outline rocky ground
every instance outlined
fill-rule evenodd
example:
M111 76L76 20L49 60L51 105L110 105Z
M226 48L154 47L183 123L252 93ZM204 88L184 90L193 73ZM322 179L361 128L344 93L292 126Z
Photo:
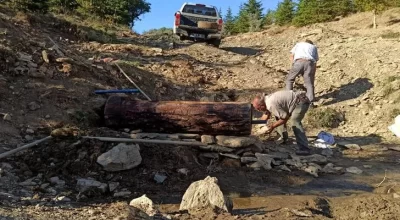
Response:
M369 29L370 14L358 14L338 21L301 28L270 27L264 31L225 38L220 49L201 43L177 42L172 45L169 37L152 38L123 33L112 43L88 42L80 27L55 17L40 17L13 12L0 8L0 115L0 154L46 136L56 129L70 127L79 134L68 138L57 137L34 148L0 160L0 219L147 219L151 215L157 219L297 219L302 218L325 219L396 219L399 215L399 141L387 128L399 112L400 84L398 55L400 26L396 21L400 11L395 9L386 12L378 18L378 30ZM313 157L297 157L293 154L295 146L291 144L281 146L274 142L275 137L258 136L256 126L252 137L233 137L170 136L143 133L126 129L116 131L102 127L99 111L107 96L92 93L98 89L133 88L115 65L116 62L153 100L234 101L249 101L258 92L269 92L282 88L289 66L288 52L295 42L309 37L319 47L321 60L318 65L316 83L318 107L309 112L305 124L311 142L320 131L327 131L334 135L337 143L329 149L313 148ZM220 190L234 203L232 213L205 209L187 212L179 211L179 205L186 190L190 184L209 176L217 177ZM144 144L127 148L116 143L81 139L79 135L154 139L159 138L210 144L202 147ZM127 203L145 194L154 202L154 210L143 212ZM102 159L103 154L132 155L131 157L114 157L123 168L112 166Z

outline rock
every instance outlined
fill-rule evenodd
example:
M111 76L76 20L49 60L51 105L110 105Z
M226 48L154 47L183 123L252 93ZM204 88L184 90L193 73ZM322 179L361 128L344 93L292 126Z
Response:
M50 115L46 115L45 117L46 119L50 119L52 117Z
M190 171L186 168L181 168L176 171L181 174L182 174L187 176L189 172Z
M310 166L305 167L304 171L314 176L314 177L318 177L318 174L319 168L315 166L310 165Z
M259 160L257 158L253 157L241 157L241 163L247 164L248 163L256 162Z
M73 59L66 57L59 57L61 58L57 58L56 61L56 62L61 63L69 63L73 62Z
M50 62L47 51L45 50L43 50L42 53L42 59L47 63L49 63Z
M202 135L201 138L201 142L205 144L215 144L216 142L216 140L214 136L208 135Z
M346 170L348 173L357 174L358 175L363 173L364 172L360 169L356 167L348 167L350 168L346 168Z
M28 104L28 108L32 111L36 111L34 110L40 109L41 106L37 103L35 102L31 102Z
M256 153L255 155L257 159L257 160L262 166L265 170L269 170L273 168L272 167L271 164L274 159L267 154Z
M368 169L372 168L372 165L363 165L363 167Z
M338 144L336 145L342 146L348 149L353 150L361 150L361 148L358 144L354 144L350 142L346 141L340 141L336 143Z
M247 167L251 168L256 171L260 170L262 168L262 164L259 162L253 162L255 163L247 164Z
M29 135L25 135L24 139L25 137L25 140L30 141L32 141L34 138L33 137Z
M220 155L226 157L234 159L240 159L241 157L235 154L230 154L220 153Z
M151 199L149 199L146 195L142 195L141 197L131 200L132 201L128 204L131 206L139 209L144 212L150 216L153 216L159 213L159 211L155 208L153 203Z
M4 114L3 119L5 121L11 121L12 119L11 115L9 114Z
M249 146L255 143L255 139L248 137L244 137L226 136L216 136L217 142L220 145L226 147L236 148L245 147Z
M207 208L211 208L212 209L217 208L227 212L231 212L233 207L232 201L228 198L224 196L218 185L218 180L214 177L207 176L204 180L200 180L192 183L186 191L182 199L179 210L187 210L191 213L191 210Z
M324 148L321 153L323 155L327 157L331 157L333 154L333 153L332 149L328 148Z
M126 197L132 194L131 192L125 189L125 190L119 192L115 192L113 196L116 197Z
M269 155L268 156L274 159L277 159L282 160L287 159L289 158L289 154L284 152L271 152L267 154L263 154L265 155Z
M291 172L291 170L285 165L281 165L277 167L279 169L285 171Z
M302 160L306 160L308 162L314 162L312 163L323 164L328 162L326 161L328 161L326 157L318 154L312 154L314 155L304 156L300 156L298 157Z
M131 169L141 164L142 160L140 153L140 149L139 145L128 145L124 143L120 143L109 151L103 154L98 157L97 162L98 163L103 166L104 170L109 171L119 171Z
M376 145L367 145L365 146L361 146L361 149L365 151L372 152L378 152L387 151L390 149L387 147Z
M107 184L103 183L100 182L93 179L87 179L81 178L77 180L77 188L79 192L83 193L87 191L93 190L97 190L101 192L101 193L105 193L106 192L108 187Z
M26 133L29 134L34 134L35 133L33 129L29 128L27 130L26 128Z
M53 199L56 201L66 202L70 202L73 201L69 198L65 196L57 196L57 197Z
M221 146L217 145L208 145L206 146L200 146L198 147L202 150L217 152L219 152L230 153L234 151L236 149Z
M157 173L157 175L156 173L153 179L157 182L156 183L160 184L164 182L167 178L167 176L163 175Z
M395 199L399 199L400 197L400 195L396 193L393 193L393 198Z
M389 147L389 149L395 151L399 151L400 153L400 146L396 146L394 147Z
M300 160L301 159L296 158L298 159L287 159L283 162L286 164L290 166L297 167L295 168L299 168L303 167L303 165Z
M65 185L65 181L64 180L60 180L59 177L55 176L57 177L51 177L50 179L50 183L60 186L64 186Z
M330 163L329 163L327 164L326 164L322 170L323 173L336 173L339 171L334 168L334 164Z
M108 185L110 193L111 192L115 191L119 186L121 184L118 182L110 182Z

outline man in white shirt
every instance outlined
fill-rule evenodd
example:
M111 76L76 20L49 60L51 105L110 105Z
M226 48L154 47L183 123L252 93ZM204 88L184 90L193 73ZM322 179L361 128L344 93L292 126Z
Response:
M292 67L287 77L286 82L286 89L293 90L293 84L297 76L302 75L304 79L304 85L307 91L307 96L311 103L315 100L314 93L314 84L316 68L316 64L319 59L318 51L317 47L313 43L313 42L309 40L305 40L305 42L299 42L292 48L291 53L291 57Z
M262 120L268 120L271 116L275 116L276 122L268 126L266 133L270 133L276 128L283 141L287 141L288 135L286 128L286 124L290 118L292 127L296 140L299 149L295 154L302 155L310 155L310 150L308 144L308 140L301 122L305 115L308 110L310 103L304 91L297 92L284 90L282 91L278 91L267 96L263 95L257 95L254 99L252 103L253 106L256 110L264 113Z

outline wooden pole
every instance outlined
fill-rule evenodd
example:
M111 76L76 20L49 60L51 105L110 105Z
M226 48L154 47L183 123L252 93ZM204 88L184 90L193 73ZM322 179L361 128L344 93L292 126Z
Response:
M98 137L86 136L82 136L83 139L93 139L106 142L112 142L139 143L161 144L168 144L179 145L198 146L206 146L208 145L200 142L177 141L163 140L159 140L151 139L153 140L141 139L122 138L104 137Z
M51 136L48 136L44 138L33 142L31 143L17 148L6 152L1 154L0 155L0 159L7 157L20 151L30 148L39 144L52 138Z
M114 128L123 128L140 129L144 132L169 133L187 133L217 135L250 135L252 126L252 109L251 104L242 102L205 102L183 101L152 101L134 100L128 97L112 96L106 102L104 110L104 121L106 126Z
M115 64L119 69L122 74L138 89L141 93L142 94L150 101L151 101L150 97L146 95L148 94L144 93L144 91L140 89L137 85L123 70L116 62Z

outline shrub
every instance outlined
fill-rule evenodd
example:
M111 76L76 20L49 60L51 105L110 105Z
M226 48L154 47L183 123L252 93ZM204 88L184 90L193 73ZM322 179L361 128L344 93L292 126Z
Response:
M325 109L319 108L315 108L317 109L313 109L309 110L306 120L308 124L309 125L316 128L324 127L325 128L331 128L338 127L340 123L344 120L344 118L343 114L339 112L332 108L323 108Z

